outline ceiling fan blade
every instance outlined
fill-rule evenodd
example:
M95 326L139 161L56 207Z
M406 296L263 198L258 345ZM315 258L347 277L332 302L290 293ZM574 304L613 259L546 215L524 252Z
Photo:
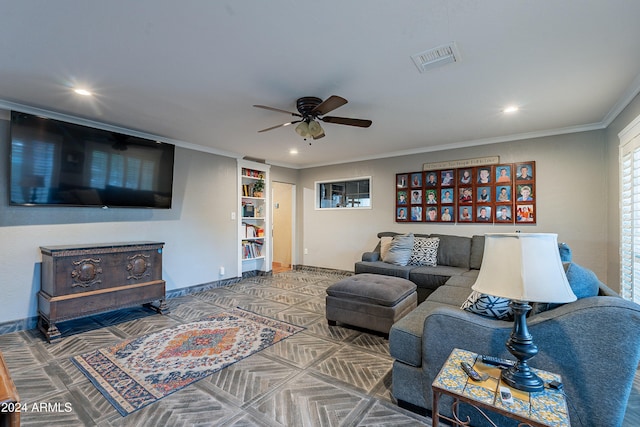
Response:
M289 125L301 122L301 120L296 120L298 121L294 121L278 125L274 126L264 129L258 131L259 133L268 131L282 127L289 126Z
M311 112L312 114L317 115L323 115L328 113L344 105L349 101L341 97L334 95L332 95L324 101L315 107Z
M329 123L347 125L367 128L367 127L371 126L372 122L371 120L358 119L352 118L347 118L339 117L328 116L319 118L321 121Z
M255 107L283 113L289 114L293 116L301 117L303 116L298 113L296 113L280 109L272 107L261 105L253 105L253 107Z

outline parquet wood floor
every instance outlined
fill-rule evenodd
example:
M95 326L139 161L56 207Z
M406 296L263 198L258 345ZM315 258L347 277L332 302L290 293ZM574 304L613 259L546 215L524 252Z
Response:
M30 405L43 403L50 404L44 411L31 411L21 414L23 426L227 426L430 426L430 419L399 408L390 394L392 361L386 340L377 334L338 326L328 327L324 314L325 288L344 277L340 272L283 271L271 277L252 277L232 285L169 299L170 313L163 316L139 307L59 324L64 338L49 345L37 330L23 331L0 335L0 345L22 400ZM70 356L116 343L124 339L163 329L237 306L303 326L306 330L132 414L123 418L69 360ZM636 376L623 427L640 426L640 377Z

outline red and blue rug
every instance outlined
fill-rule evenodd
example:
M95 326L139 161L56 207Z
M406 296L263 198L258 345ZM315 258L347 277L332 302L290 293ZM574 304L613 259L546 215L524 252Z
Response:
M77 366L120 413L125 416L166 396L299 332L304 328L237 308L226 312L206 317L198 321L181 325L133 339L127 340L114 346L72 357L71 361Z

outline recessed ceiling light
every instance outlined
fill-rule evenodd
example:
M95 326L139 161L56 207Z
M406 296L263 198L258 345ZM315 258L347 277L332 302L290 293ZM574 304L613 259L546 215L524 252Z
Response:
M517 112L519 110L518 106L508 106L502 111L505 113L509 114Z
M74 92L79 95L86 96L91 96L92 94L91 92L85 89L80 88L76 88L75 90L74 88Z

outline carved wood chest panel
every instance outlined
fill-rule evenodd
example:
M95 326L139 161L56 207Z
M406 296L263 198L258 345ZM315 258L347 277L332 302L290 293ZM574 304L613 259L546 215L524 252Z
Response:
M39 327L49 340L61 337L55 323L57 322L140 304L145 304L160 300L159 306L151 306L161 312L166 309L165 298L165 282L162 278L162 255L164 243L147 241L85 245L41 247L42 261L41 288L38 294Z

